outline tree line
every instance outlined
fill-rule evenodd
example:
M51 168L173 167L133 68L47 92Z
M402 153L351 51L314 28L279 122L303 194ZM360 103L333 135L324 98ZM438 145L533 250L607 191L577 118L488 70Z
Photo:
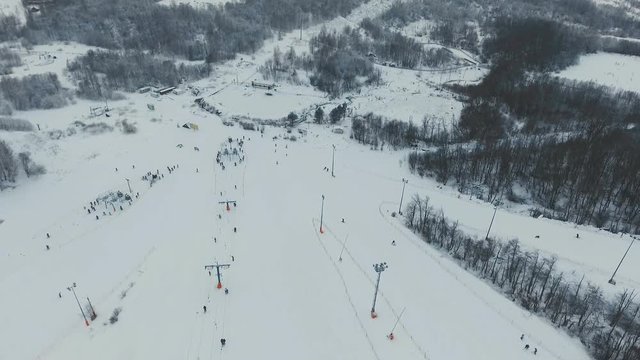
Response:
M445 119L434 117L425 117L419 125L415 125L412 121L406 121L394 119L389 119L372 113L368 113L364 115L353 116L351 120L351 133L350 137L362 144L370 145L374 149L383 149L385 145L389 146L394 149L419 146L420 143L439 145L449 144L455 137L448 128L448 123Z
M3 103L7 102L10 107L2 112L10 114L12 110L47 109L63 107L68 103L69 95L65 89L61 86L56 74L52 73L29 75L21 78L9 77L3 77L0 81L0 107L3 107Z
M18 53L8 47L0 47L0 75L6 75L12 73L12 68L21 65L22 63L21 59Z
M628 14L623 7L605 6L598 6L591 0L552 0L542 1L520 0L505 1L497 0L476 0L471 7L468 1L460 0L455 0L444 2L436 0L411 0L409 1L397 1L386 11L379 16L380 20L393 27L402 27L412 22L425 19L435 22L438 27L443 26L450 27L458 37L464 34L464 24L474 22L480 26L484 34L491 35L491 30L484 27L491 24L493 19L502 17L521 18L537 17L543 19L559 22L576 24L584 28L592 29L602 34L640 38L640 22Z
M253 52L258 49L266 38L271 37L271 30L287 31L297 27L303 22L307 24L341 15L345 15L355 7L361 4L364 0L329 0L318 2L303 0L253 0L226 3L222 6L209 6L205 8L195 8L186 4L167 6L158 5L155 0L130 1L126 0L80 0L57 0L42 7L38 15L29 13L26 28L13 30L5 37L22 37L35 44L58 40L73 41L109 49L146 50L156 53L176 55L192 60L203 60L214 62L232 58L239 52ZM13 22L0 23L0 27L12 28Z
M28 152L21 152L16 156L14 152L7 142L1 139L0 140L0 191L4 188L3 184L15 182L21 165L24 172L27 177L44 174L46 170L44 166L35 163L31 158L31 154Z
M159 86L175 86L185 80L195 80L209 76L210 68L208 64L192 65L181 64L177 67L172 60L161 60L147 53L136 51L117 52L113 51L96 51L90 50L86 54L75 59L68 64L67 68L72 77L78 84L78 95L90 99L96 99L113 98L113 91L121 91L132 92L141 87L150 85Z
M464 144L440 147L437 151L423 152L414 152L409 155L409 167L422 176L434 176L438 182L446 183L453 182L461 192L470 192L479 184L485 189L482 198L490 202L502 198L522 202L513 189L517 187L524 188L530 197L548 211L547 215L561 220L607 228L614 232L621 231L636 233L640 230L640 166L638 133L596 128L589 133L573 135L566 140L558 136L534 136L514 138L486 144L480 143L471 146Z
M405 223L408 227L421 236L426 243L448 254L466 269L488 282L504 294L524 308L540 316L544 316L556 326L579 338L597 360L640 360L640 304L635 291L625 290L612 300L606 299L598 286L585 282L584 276L578 281L566 277L557 269L555 257L546 257L535 251L528 251L522 248L516 239L505 242L491 238L479 239L470 236L459 230L457 222L452 223L447 220L442 211L435 210L429 203L429 197L421 198L416 195L406 206L404 211Z

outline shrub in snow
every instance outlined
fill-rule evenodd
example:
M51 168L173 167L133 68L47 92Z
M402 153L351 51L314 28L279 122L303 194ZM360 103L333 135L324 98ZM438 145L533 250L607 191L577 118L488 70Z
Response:
M5 182L14 182L16 177L18 168L16 160L13 151L5 141L0 140L0 183Z
M112 314L110 318L109 319L110 324L113 324L117 322L119 318L119 314L120 314L122 309L119 307L114 309Z
M46 170L44 166L35 163L31 158L31 154L28 152L22 152L17 155L23 167L25 174L29 177L33 175L41 175L46 173Z
M90 124L81 129L83 130L83 131L94 135L101 134L107 132L113 131L113 127L103 122L98 123Z
M130 123L126 120L123 120L122 123L122 129L123 133L128 134L133 134L137 133L137 128L134 124Z

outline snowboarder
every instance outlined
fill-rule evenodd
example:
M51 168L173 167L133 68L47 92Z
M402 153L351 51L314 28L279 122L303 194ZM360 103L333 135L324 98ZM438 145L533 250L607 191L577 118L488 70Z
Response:
M526 350L528 350L530 347L529 343L528 345L527 343L524 348Z
M220 343L221 341L221 346L224 347L226 343L226 339L222 338L221 337Z
M205 306L204 304L203 309L203 310L206 315L207 309L206 304Z

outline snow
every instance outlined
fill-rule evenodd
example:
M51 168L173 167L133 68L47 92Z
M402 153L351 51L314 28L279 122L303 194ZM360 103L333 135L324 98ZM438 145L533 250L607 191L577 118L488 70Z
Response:
M606 53L595 53L581 56L578 64L570 67L560 72L558 76L574 80L585 81L590 81L622 90L640 92L640 57L626 55Z

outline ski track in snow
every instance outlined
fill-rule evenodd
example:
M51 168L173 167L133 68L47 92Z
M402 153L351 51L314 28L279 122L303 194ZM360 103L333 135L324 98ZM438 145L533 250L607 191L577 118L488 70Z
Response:
M361 319L358 314L352 299L348 292L348 287L340 269L334 259L329 253L326 247L320 238L320 235L316 232L315 234L327 255L332 262L342 281L345 287L345 291L354 310L356 316L361 324L364 331L374 351L375 349L364 326ZM375 280L365 271L360 262L355 259L351 252L345 244L344 247L344 251L358 268L365 279L375 288ZM423 356L423 359L430 360L430 358L425 350L418 344L413 336L404 325L403 321L401 319L398 323L412 341L412 343ZM384 291L380 290L378 292L381 299L383 299L391 310L395 318L398 318L399 314L388 298L384 295ZM331 228L325 222L323 227L341 247L343 245ZM317 228L319 224L316 223L314 218L314 228Z

